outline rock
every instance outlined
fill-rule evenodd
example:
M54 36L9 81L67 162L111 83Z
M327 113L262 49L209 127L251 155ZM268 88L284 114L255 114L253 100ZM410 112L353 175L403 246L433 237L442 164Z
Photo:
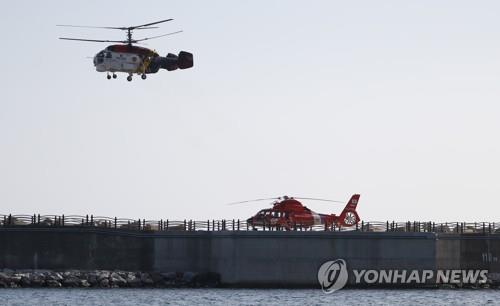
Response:
M124 279L126 279L129 273L124 271L116 271L115 273L117 274Z
M20 282L22 278L21 276L17 274L13 274L10 278L10 282L17 284L20 283Z
M141 287L142 285L141 279L137 277L136 277L134 273L129 273L127 276L126 281L128 286L131 287Z
M99 281L99 286L104 288L108 288L109 286L109 280L106 278L103 279Z
M87 279L91 286L96 286L98 283L98 276L96 274L92 273L89 274Z
M108 271L98 271L98 281L100 281L104 279L108 279L110 276L110 272Z
M487 276L488 281L490 281L492 283L499 283L500 281L500 273L488 273Z
M62 284L66 287L79 287L80 283L80 280L77 278L73 276L69 276L69 277L64 279L62 282Z
M150 273L141 273L140 279L143 284L143 285L148 286L152 286L154 284L153 280L149 274Z
M62 275L60 273L56 272L52 274L52 276L55 280L60 281L64 279Z
M7 273L3 272L0 272L0 280L6 280L10 278L10 277Z
M80 282L80 287L84 287L86 288L91 286L89 282L85 279L81 279Z
M41 273L35 272L31 274L29 279L33 287L40 287L44 285L45 283L45 278L43 274Z
M117 273L116 272L112 272L114 273L111 273L110 277L109 277L111 285L115 285L121 287L123 287L127 285L127 284L126 280Z
M185 272L182 277L182 282L186 284L191 284L193 281L196 275L195 273L191 272Z
M55 280L47 280L46 283L47 287L55 288L62 287L61 283L59 281Z
M30 287L31 285L30 277L23 276L21 279L20 283L22 287Z
M167 272L163 273L160 273L160 274L163 278L164 280L169 281L174 281L177 277L176 273L174 272Z
M151 272L153 273L150 273L152 279L155 284L159 284L163 282L163 278L162 274L155 272Z
M45 275L45 280L54 280L59 281L59 282L64 280L63 276L60 273L56 272L47 272L49 273L44 273ZM69 277L69 276L70 275L66 276Z

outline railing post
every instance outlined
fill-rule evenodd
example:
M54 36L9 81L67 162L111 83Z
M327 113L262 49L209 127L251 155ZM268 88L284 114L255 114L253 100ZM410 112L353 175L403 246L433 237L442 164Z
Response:
M232 223L232 231L236 230L235 229L235 221L233 218Z
M65 217L63 213L62 218L62 225L64 228L65 224Z
M207 231L210 231L210 220L207 220Z
M364 221L362 221L361 224L361 231L364 232Z
M184 219L184 231L188 230L186 229L187 225L186 219Z
M386 221L386 232L390 231L389 230L389 223L390 222Z
M115 217L114 220L114 227L116 230L117 226L117 217Z
M240 221L238 218L237 223L237 230L240 231Z
M167 218L166 223L166 228L168 231L169 225L169 221Z
M11 214L9 214L8 219L8 224L11 225L12 225L12 218Z

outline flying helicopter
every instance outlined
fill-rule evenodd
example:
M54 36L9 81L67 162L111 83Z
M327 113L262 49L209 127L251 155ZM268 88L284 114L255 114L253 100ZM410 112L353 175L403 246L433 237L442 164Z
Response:
M68 25L56 25L62 27L85 28L112 29L126 31L126 40L107 40L91 39L60 37L59 39L64 40L106 43L120 43L118 44L110 45L96 54L93 58L93 62L95 67L98 72L106 72L108 80L117 78L116 72L128 73L127 80L132 81L133 74L139 74L144 81L147 77L147 74L157 73L160 68L168 71L172 71L178 69L187 69L193 67L193 54L185 51L180 51L178 55L169 53L164 57L160 56L156 51L147 48L134 45L147 40L168 36L182 32L178 31L160 35L138 39L132 37L133 31L140 30L157 29L155 25L173 20L172 18L135 26L123 27L102 27L90 26Z
M302 204L299 200L311 200L346 203L345 202L323 199L293 197L285 196L276 198L262 199L230 203L230 205L257 201L276 200L271 203L273 208L263 209L253 216L247 219L247 223L255 230L259 227L266 228L284 229L288 231L299 227L306 228L317 225L323 225L325 229L329 229L333 226L340 227L351 227L357 224L360 220L356 210L360 195L354 193L340 214L341 215L316 213Z

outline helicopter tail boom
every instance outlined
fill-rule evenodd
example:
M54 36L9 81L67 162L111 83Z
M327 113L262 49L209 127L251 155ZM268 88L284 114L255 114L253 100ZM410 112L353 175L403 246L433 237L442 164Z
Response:
M359 194L354 194L349 201L342 212L339 217L339 223L343 226L352 226L359 222L361 220L360 219L356 211L356 209L360 196Z

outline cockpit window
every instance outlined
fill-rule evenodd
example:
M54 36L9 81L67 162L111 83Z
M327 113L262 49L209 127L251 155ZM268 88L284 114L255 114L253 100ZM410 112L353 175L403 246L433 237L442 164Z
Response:
M111 52L106 52L106 58L112 58L112 56Z

